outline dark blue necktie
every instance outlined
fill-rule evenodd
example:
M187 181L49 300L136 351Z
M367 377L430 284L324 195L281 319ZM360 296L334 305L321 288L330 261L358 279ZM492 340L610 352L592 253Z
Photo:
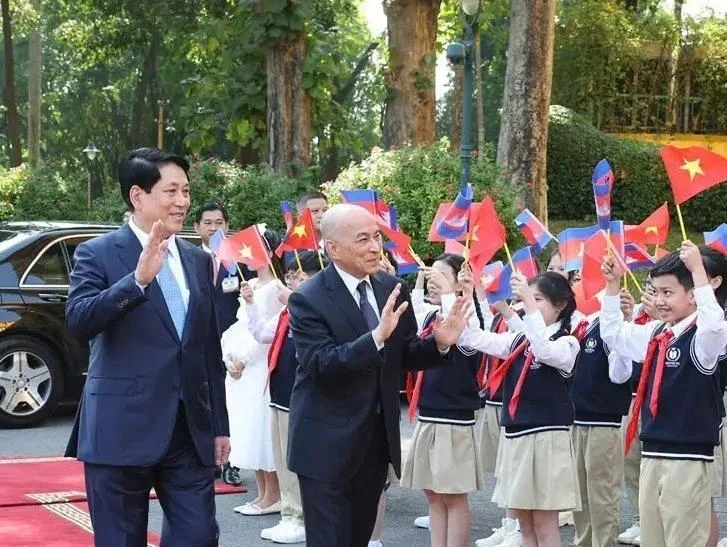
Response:
M366 287L367 283L366 281L361 281L357 287L359 298L360 309L368 328L372 331L377 328L379 322L378 318L367 297Z

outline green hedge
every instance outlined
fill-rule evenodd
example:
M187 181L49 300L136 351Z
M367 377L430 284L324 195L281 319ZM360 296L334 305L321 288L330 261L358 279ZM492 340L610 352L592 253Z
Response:
M622 219L628 223L636 223L641 221L665 201L671 202L672 229L679 229L670 186L656 144L620 138L599 131L585 118L566 108L552 105L550 113L547 168L549 213L553 218L572 219L595 223L595 211L591 182L594 166L605 157L614 169L615 181L612 202L614 218ZM727 185L723 184L692 199L682 207L685 223L689 227L696 230L711 230L727 219Z
M443 248L442 244L433 244L426 241L430 226L439 203L453 200L458 191L460 172L460 159L448 152L449 144L444 140L429 147L407 148L384 151L375 148L370 157L344 170L335 181L324 184L323 189L333 203L340 201L340 189L375 188L387 202L396 204L399 214L399 222L405 232L413 237L415 250L425 259L440 254ZM500 218L510 233L508 240L513 248L523 242L512 220L517 213L516 202L519 196L519 189L504 184L494 163L492 150L487 149L483 163L473 159L471 177L475 190L475 200L482 200L483 191L489 193L495 201Z

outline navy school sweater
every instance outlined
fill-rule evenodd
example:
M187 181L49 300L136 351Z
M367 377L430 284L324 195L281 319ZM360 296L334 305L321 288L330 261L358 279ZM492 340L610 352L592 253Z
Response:
M296 371L298 364L296 352L293 342L292 332L289 328L278 357L278 361L275 369L270 376L270 381L269 385L270 393L270 406L285 411L289 411L290 399L295 379Z

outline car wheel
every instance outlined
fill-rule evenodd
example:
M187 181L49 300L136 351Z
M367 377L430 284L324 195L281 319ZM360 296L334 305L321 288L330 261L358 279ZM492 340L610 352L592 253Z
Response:
M63 372L56 354L47 345L32 338L24 336L11 336L0 339L0 428L23 428L37 425L48 417L56 408L63 395L64 385Z

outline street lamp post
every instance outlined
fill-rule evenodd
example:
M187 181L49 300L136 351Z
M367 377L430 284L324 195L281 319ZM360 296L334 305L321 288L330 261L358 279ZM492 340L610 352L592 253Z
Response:
M447 46L447 58L454 64L464 64L463 82L461 138L460 156L461 162L461 176L460 185L463 189L470 180L470 170L473 145L472 140L473 84L474 52L474 29L477 23L481 9L481 0L460 0L461 16L465 32L463 42L455 42Z
M99 151L93 143L89 142L87 146L83 151L86 155L89 161L88 173L87 192L87 206L89 210L92 205L92 164L97 155L98 155Z

